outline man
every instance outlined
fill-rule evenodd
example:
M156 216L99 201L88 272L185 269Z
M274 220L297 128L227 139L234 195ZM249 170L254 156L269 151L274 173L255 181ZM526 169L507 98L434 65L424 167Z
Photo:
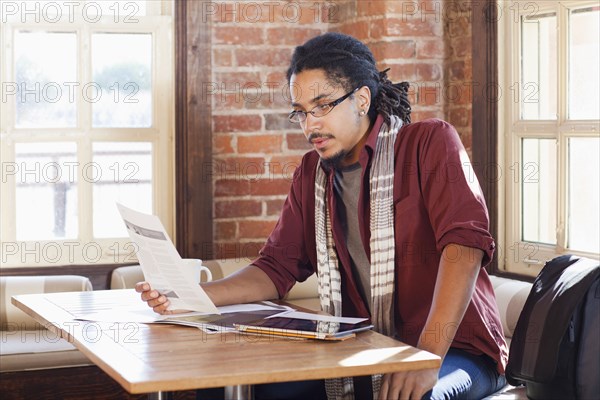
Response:
M459 398L480 398L503 387L507 351L492 287L486 272L481 268L492 258L494 243L488 231L487 209L476 179L464 171L469 160L455 130L443 121L433 120L411 123L406 84L392 85L384 72L378 72L372 54L366 46L352 37L336 33L328 33L312 39L295 50L288 73L293 108L289 121L299 124L314 150L306 154L295 172L291 189L277 225L257 258L252 264L231 277L202 285L216 305L280 298L298 281L318 272L319 293L322 309L334 315L370 317L377 331L438 355L444 360L440 369L394 373L370 379L329 380L325 383L328 398L363 398L366 392L382 399ZM146 283L139 283L137 289L156 312L165 312L169 303Z

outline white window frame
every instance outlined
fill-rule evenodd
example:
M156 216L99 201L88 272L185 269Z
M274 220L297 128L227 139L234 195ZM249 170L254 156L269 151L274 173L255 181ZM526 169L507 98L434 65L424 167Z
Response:
M91 128L91 103L84 101L81 89L77 91L77 126L73 128L26 129L15 127L14 101L0 102L0 136L1 142L0 157L3 164L15 163L15 143L74 141L77 145L77 165L84 165L92 161L92 142L150 142L152 146L152 195L153 213L159 217L170 236L174 238L174 205L175 201L174 178L174 88L173 23L171 13L172 0L148 1L147 13L157 15L135 16L136 23L124 23L122 16L117 23L114 17L104 16L96 23L90 23L77 14L73 17L65 16L58 22L35 21L35 15L27 15L27 19L15 18L2 24L0 42L3 57L0 61L0 77L3 82L14 82L12 44L14 32L20 29L73 32L78 32L78 73L77 82L92 82L91 71L91 38L93 33L150 33L153 39L152 80L153 115L152 126L148 128ZM78 196L78 239L38 241L16 241L16 180L14 175L3 173L0 195L1 208L0 213L0 243L3 254L0 260L1 267L39 267L75 264L80 265L117 264L136 262L135 249L128 237L120 237L101 239L93 238L92 215L92 182L82 178L79 167L77 184ZM171 54L166 63L164 54Z
M600 130L600 120L569 120L567 99L568 63L568 10L598 5L598 1L537 1L513 1L509 2L499 1L498 6L503 12L503 16L498 25L498 44L499 84L504 95L499 105L499 128L498 159L502 164L503 173L500 183L499 222L499 270L523 275L536 276L546 261L563 254L573 254L598 259L600 254L572 250L567 247L567 161L568 139L572 137L598 137ZM523 96L523 85L519 84L520 76L520 56L521 52L520 15L541 14L556 11L558 35L557 64L558 80L558 114L556 120L521 120L520 115L520 103L517 96ZM522 138L549 138L557 140L557 169L558 173L556 218L557 222L556 245L549 245L521 240L521 179L520 158Z

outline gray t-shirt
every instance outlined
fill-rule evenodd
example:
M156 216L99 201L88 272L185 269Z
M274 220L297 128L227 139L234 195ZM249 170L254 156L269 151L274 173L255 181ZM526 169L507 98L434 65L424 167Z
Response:
M362 169L360 164L358 163L352 165L335 171L334 182L334 191L337 198L337 210L344 235L351 260L352 271L360 293L370 310L371 287L370 289L370 261L367 257L361 238L358 219L358 206L359 194L361 190L361 177Z

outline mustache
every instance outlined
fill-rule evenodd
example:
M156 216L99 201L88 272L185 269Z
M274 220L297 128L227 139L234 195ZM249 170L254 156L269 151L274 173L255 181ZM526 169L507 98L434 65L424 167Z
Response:
M331 134L320 133L314 132L309 135L307 141L312 144L313 140L318 139L330 139L335 137Z

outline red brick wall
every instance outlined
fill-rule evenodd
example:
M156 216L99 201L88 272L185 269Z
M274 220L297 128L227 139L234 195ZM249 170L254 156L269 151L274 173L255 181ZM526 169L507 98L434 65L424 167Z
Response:
M472 63L471 24L472 16L471 3L458 0L453 0L448 2L445 12L445 45L447 53L445 68L446 77L443 95L445 102L445 119L455 126L468 152L470 153L472 138L472 90L477 87L472 83Z
M285 72L294 47L329 29L328 14L322 3L317 7L314 2L300 2L276 0L267 2L224 1L211 3L212 29L212 80L205 93L212 97L213 127L213 158L212 171L214 186L214 212L215 254L216 258L237 257L254 257L275 225L284 200L288 192L294 170L308 146L300 130L288 122L289 98L286 91Z
M222 1L212 3L208 13L212 19L212 81L206 84L205 95L211 97L213 117L213 160L211 171L214 184L214 211L215 253L216 258L255 256L274 226L289 188L293 172L301 157L309 148L301 132L288 122L289 102L285 88L285 73L293 48L311 37L330 30L351 34L369 45L379 63L380 69L391 68L389 75L392 81L408 81L412 83L413 121L431 117L445 118L457 126L466 146L470 148L470 104L461 97L459 101L447 100L447 87L470 80L470 23L444 9L450 2L433 1L415 2L392 0L388 1L340 0L332 2L275 0L267 2Z
M440 95L444 77L444 60L446 55L444 41L444 25L441 16L434 12L439 2L418 2L387 0L370 1L348 1L344 6L351 10L347 13L354 16L332 28L354 36L367 44L373 52L381 70L389 68L388 77L394 82L407 81L411 83L410 98L413 107L412 120L416 121L430 117L444 118L444 102Z
M471 60L471 16L470 3L461 0L413 1L383 0L374 1L355 0L340 2L345 9L344 14L347 18L340 23L333 25L332 29L353 35L369 45L381 69L390 68L388 75L393 82L406 81L411 83L410 97L413 108L412 120L416 121L432 117L445 119L457 128L465 146L469 149L471 145L471 97L469 92L472 75Z

